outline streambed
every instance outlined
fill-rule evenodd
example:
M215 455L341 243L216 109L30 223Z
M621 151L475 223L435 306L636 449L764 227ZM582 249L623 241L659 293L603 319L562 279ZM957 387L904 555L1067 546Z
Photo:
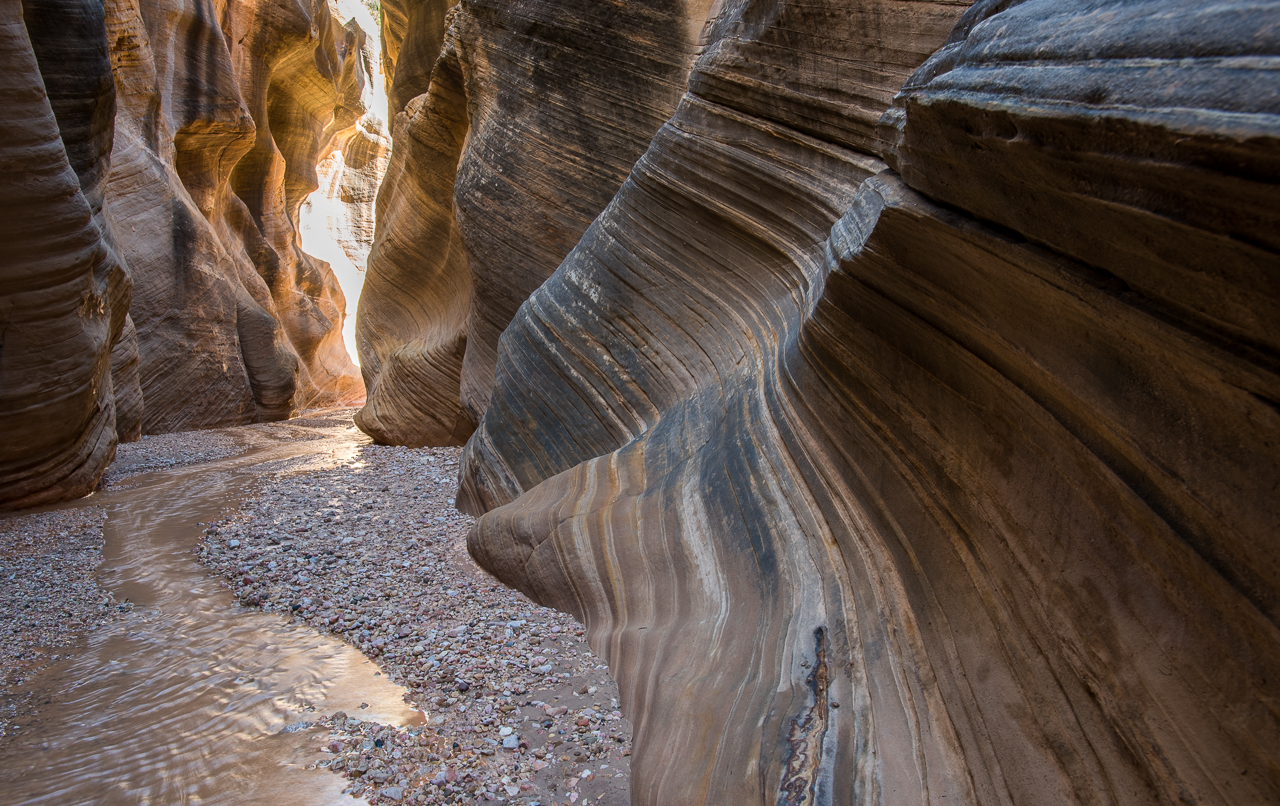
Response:
M204 523L235 509L252 480L247 468L269 461L339 462L368 439L350 429L298 426L281 433L242 429L243 453L209 462L131 476L115 488L62 507L99 506L106 510L104 561L99 570L102 586L134 607L124 618L93 633L81 649L41 674L37 684L49 702L0 749L0 803L25 804L272 804L276 806L352 803L339 776L308 768L324 735L316 729L291 729L336 709L390 724L415 724L422 716L403 702L404 689L377 675L378 668L350 645L275 615L242 609L192 553Z

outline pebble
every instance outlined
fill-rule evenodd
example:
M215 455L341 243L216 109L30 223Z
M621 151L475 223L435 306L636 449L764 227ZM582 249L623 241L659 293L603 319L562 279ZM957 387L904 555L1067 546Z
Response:
M243 605L280 613L285 618L344 638L376 662L383 673L408 690L406 700L426 713L425 726L404 728L337 714L309 718L329 734L317 743L317 765L348 778L347 792L370 803L439 804L494 802L564 806L580 797L605 806L629 804L630 726L617 709L618 688L583 639L583 629L567 615L537 605L478 570L465 551L465 538L473 520L453 509L460 450L364 445L335 467L265 473L239 512L209 526L198 550L201 560L218 573ZM565 772L600 763L609 765L608 776L581 778L569 787Z
M3 616L0 632L0 738L13 735L44 698L31 687L36 676L52 664L70 655L66 653L87 635L131 611L132 604L119 601L97 584L93 573L102 560L104 510L99 507L82 507L0 518L0 612Z

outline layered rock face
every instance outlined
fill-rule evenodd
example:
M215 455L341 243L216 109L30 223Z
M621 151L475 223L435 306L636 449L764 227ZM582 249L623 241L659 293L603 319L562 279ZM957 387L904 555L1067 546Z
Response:
M365 33L334 19L325 0L306 5L256 0L216 4L205 0L107 0L105 6L71 0L32 0L6 6L5 158L0 173L7 250L0 279L2 325L0 412L5 440L0 452L0 506L16 507L81 495L90 491L113 456L116 441L154 432L284 418L301 407L361 400L363 384L341 340L346 301L328 265L303 253L297 242L298 207L317 184L316 165L334 150L352 152L335 184L351 201L353 238L371 242L372 191L386 144L359 124L369 63Z
M709 2L600 3L595 0L538 0L516 3L465 0L446 13L451 3L423 0L404 9L389 5L387 37L395 67L391 90L394 150L378 203L378 232L359 309L356 337L369 398L356 423L378 441L414 445L462 444L489 402L499 337L522 302L553 272L617 189L680 98Z
M1280 379L1276 357L1280 142L1273 74L1280 48L1273 9L1250 3L1001 0L964 8L943 2L718 3L683 99L615 196L552 275L521 306L499 341L495 385L466 453L460 506L482 516L470 540L471 553L502 580L585 621L592 646L608 660L636 729L632 801L645 804L744 803L1272 803L1280 799L1280 566ZM466 118L434 115L434 129L462 141ZM431 248L466 248L454 229Z
M306 196L318 186L315 167L333 148L342 148L355 133L365 82L364 33L335 21L325 1L301 4L253 0L215 4L205 0L108 0L107 21L119 98L113 166L107 189L108 211L134 278L133 320L138 334L144 431L159 432L282 418L298 408L360 399L361 383L340 338L346 302L328 265L303 253L297 241L297 213Z
M30 506L89 493L114 456L117 439L116 397L120 397L124 435L134 429L131 406L137 399L136 375L129 375L129 358L134 351L128 317L130 286L127 270L116 252L103 210L103 190L112 144L112 118L115 101L101 6L90 2L4 1L0 8L0 230L0 436L0 509ZM113 384L113 363L120 368Z

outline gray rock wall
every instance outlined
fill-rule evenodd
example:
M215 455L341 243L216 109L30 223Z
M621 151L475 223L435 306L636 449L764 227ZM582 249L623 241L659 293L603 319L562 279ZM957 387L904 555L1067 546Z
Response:
M428 91L407 102L403 99L430 61L406 46L399 51L392 104L407 103L392 126L395 149L380 196L378 232L359 309L356 334L369 398L356 423L380 442L415 445L462 444L485 409L492 384L498 338L527 296L551 274L616 191L680 98L707 3L676 0L625 4L541 0L517 4L464 0L451 10ZM405 71L409 62L419 70L416 80Z
M1275 711L1280 653L1276 619L1280 429L1276 365L1275 122L1276 13L1254 3L980 2L948 33L959 7L832 0L826 4L724 4L678 108L612 201L502 334L491 401L466 451L461 506L482 516L469 541L472 554L502 580L585 621L593 647L608 660L635 728L633 803L1271 803L1280 797L1280 724Z

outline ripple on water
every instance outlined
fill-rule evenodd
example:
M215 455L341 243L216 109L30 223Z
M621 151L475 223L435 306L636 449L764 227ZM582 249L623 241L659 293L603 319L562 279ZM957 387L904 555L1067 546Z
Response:
M0 803L44 804L147 805L270 803L274 806L355 803L341 792L343 780L324 771L305 768L318 757L316 732L283 730L310 717L339 710L389 723L413 724L421 717L402 701L403 689L374 674L378 669L347 644L269 614L244 610L196 561L192 552L203 521L215 520L238 502L247 479L233 470L248 463L244 457L220 463L153 474L128 489L96 496L93 504L108 508L103 584L136 605L132 615L92 636L84 649L46 675L41 687L57 697L0 755ZM290 453L347 454L344 436L318 448L316 443L271 446L256 461L288 459Z

